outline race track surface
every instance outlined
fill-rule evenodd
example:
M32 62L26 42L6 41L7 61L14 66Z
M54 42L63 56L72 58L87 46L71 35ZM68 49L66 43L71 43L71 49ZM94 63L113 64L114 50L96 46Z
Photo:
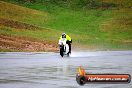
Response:
M0 88L132 88L132 82L128 84L87 84L83 86L78 85L75 78L77 70L78 67L81 66L85 69L87 73L111 73L128 74L132 75L132 51L99 51L87 52L89 51L77 52L73 51L70 57L66 56L62 58L59 54L60 53L46 52L1 52L0 55Z

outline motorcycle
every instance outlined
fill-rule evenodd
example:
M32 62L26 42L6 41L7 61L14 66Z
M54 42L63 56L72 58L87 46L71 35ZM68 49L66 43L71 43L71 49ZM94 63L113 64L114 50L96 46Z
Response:
M59 43L60 49L60 55L63 57L65 55L69 56L69 46L66 42L66 38L62 38L61 40L60 38L58 45Z

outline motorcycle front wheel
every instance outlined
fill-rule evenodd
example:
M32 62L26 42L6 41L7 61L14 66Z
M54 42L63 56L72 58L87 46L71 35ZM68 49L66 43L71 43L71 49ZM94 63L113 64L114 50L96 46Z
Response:
M60 54L63 58L64 54L64 52L63 54L64 50L64 46L60 46Z

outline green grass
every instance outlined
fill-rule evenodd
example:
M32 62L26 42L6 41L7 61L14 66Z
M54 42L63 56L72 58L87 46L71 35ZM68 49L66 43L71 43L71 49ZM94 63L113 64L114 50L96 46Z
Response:
M61 7L60 6L52 4L30 3L25 3L21 4L16 2L14 3L22 6L15 6L9 9L5 9L5 5L4 4L3 9L1 7L1 11L0 18L5 18L14 20L30 24L35 25L43 29L35 31L27 30L21 30L13 29L6 27L1 27L0 33L5 33L20 36L27 36L35 38L42 40L48 40L57 41L59 37L62 32L65 32L70 35L73 39L73 43L74 45L79 44L88 46L95 46L96 48L105 49L132 49L132 15L131 8L126 8L126 2L123 9L123 7L122 7L107 9L98 9L100 8L94 9L81 9L81 8L73 10L74 9ZM6 4L8 8L14 5ZM20 7L23 6L25 7ZM24 8L27 7L29 8ZM16 9L11 9L14 8Z

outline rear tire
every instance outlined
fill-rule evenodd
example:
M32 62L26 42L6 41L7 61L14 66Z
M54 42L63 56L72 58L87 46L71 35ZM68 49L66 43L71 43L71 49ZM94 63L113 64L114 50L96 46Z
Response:
M70 54L68 51L67 55L69 58L69 54Z

